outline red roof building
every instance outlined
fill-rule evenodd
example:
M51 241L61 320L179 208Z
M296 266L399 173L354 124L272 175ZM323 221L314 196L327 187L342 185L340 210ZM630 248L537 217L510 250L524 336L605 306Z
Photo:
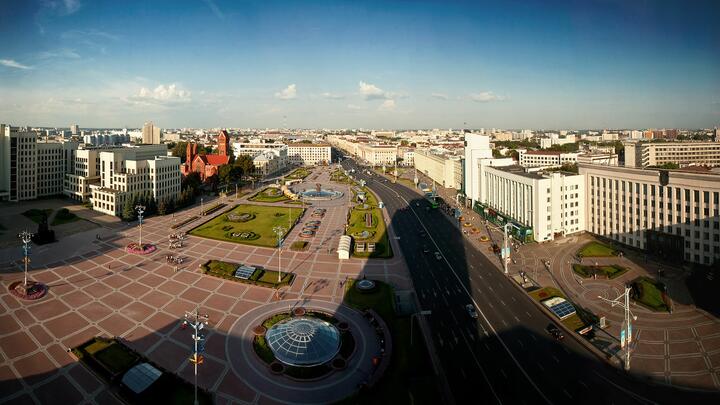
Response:
M197 144L192 143L188 143L186 151L186 161L181 167L181 173L185 176L192 172L196 172L200 174L201 181L204 181L214 175L218 174L220 167L229 163L229 137L226 131L223 130L218 133L218 154L208 154L202 155L197 152Z

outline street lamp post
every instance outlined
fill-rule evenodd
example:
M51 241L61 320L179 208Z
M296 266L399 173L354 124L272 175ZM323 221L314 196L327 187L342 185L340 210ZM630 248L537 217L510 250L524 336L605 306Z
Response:
M204 208L203 201L203 197L201 197L201 213L199 214L204 215Z
M624 348L625 355L624 370L630 370L630 363L631 351L630 344L632 341L632 328L631 321L637 320L637 316L633 315L630 309L630 294L631 288L626 284L624 293L612 300L610 300L600 296L598 298L611 304L612 307L619 306L624 309L624 320L620 338L621 342L621 347Z
M30 243L34 234L24 231L17 235L22 240L23 244L24 256L24 279L23 286L27 295L28 283L28 266L30 259L29 260Z
M276 235L277 239L278 253L278 283L276 291L277 297L279 301L279 291L281 279L281 249L283 240L282 238L286 231L285 227L279 226L274 226L273 231Z
M504 271L505 274L508 274L507 260L509 259L508 242L508 236L507 234L509 223L506 223L503 228L504 230L504 245L503 252L501 255L503 261Z
M142 251L143 248L142 239L142 223L143 215L146 209L146 207L141 205L139 205L135 207L135 208L138 214L139 226L139 247Z
M192 337L193 341L193 354L189 360L194 364L194 404L198 405L197 388L198 364L202 364L204 360L202 355L199 354L204 352L204 336L200 332L204 327L208 325L209 316L206 314L200 314L198 308L193 312L185 312L185 320L183 323L183 327L189 326L193 329L193 333Z

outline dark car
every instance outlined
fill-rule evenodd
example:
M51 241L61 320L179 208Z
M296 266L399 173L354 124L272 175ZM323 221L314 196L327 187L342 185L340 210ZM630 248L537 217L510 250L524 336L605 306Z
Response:
M546 329L547 332L556 340L561 340L565 337L564 336L561 330L554 324L549 324Z

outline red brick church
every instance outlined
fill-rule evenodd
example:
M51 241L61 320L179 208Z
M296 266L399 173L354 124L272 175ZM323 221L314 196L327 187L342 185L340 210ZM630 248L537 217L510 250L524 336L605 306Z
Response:
M197 144L193 143L188 143L186 151L186 162L181 165L181 173L185 176L192 172L196 172L200 174L201 181L204 181L214 175L218 174L220 167L229 163L229 136L225 130L221 130L218 135L217 141L218 145L218 154L210 154L200 155L197 151Z

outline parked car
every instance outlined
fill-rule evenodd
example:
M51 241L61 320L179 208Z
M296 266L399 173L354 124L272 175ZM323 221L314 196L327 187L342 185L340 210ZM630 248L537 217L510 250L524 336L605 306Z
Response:
M471 304L467 304L466 307L466 309L471 318L476 319L478 318L478 315L476 311L474 306Z
M551 323L547 326L546 331L556 340L561 340L564 338L564 334L562 332L556 325Z

